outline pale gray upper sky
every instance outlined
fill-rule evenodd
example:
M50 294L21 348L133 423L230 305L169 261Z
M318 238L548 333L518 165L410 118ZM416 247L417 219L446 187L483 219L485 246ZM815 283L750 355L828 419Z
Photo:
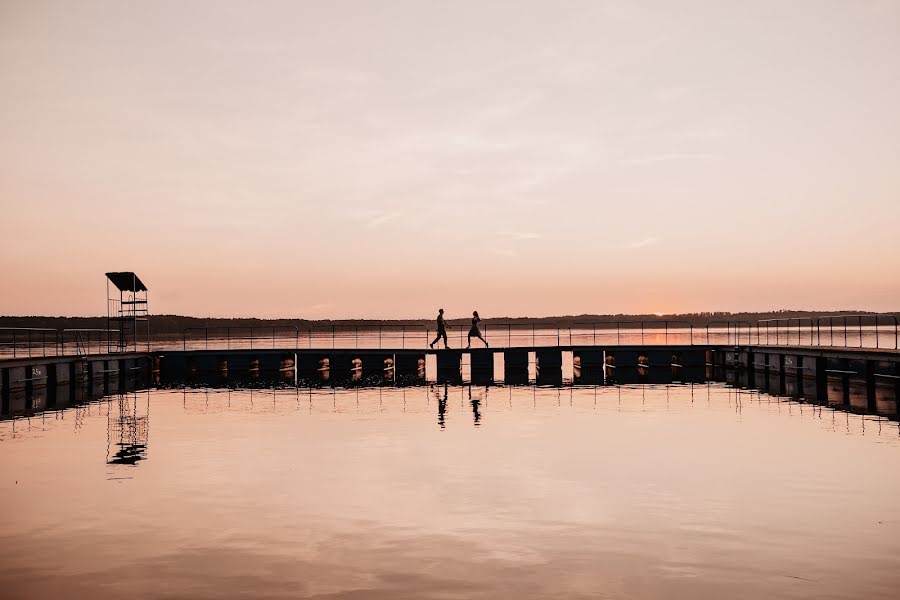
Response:
M477 307L484 316L564 313L819 308L900 309L900 240L900 1L688 2L336 2L53 2L0 0L0 314L66 313L95 314L104 311L104 270L136 270L151 286L156 313L277 316L429 316L439 304L456 316Z

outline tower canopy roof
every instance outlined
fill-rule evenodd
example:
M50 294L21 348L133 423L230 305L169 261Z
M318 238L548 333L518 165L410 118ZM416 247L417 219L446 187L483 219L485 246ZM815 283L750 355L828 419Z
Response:
M121 291L135 292L148 291L148 289L134 272L110 272L105 274L109 280Z

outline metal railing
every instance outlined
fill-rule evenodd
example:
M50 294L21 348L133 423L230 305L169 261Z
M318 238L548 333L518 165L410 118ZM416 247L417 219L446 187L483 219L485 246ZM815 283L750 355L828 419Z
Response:
M292 325L288 326L240 326L210 327L191 327L184 330L182 336L182 350L198 350L242 348L249 344L249 349L299 348L299 328ZM189 335L196 331L196 335L191 336L189 349ZM282 342L289 342L286 346Z
M59 333L56 329L48 328L36 328L2 327L0 331L0 355L14 358L25 357L59 356Z
M885 337L890 341L883 347L887 348L900 349L900 328L897 316L893 314L879 314L838 315L828 315L818 317L815 322L817 345L835 346L835 334L834 326L836 320L838 325L838 332L841 336L843 347L850 347L850 336L851 332L856 335L858 344L856 347L873 347L865 344L867 337L870 342L874 340L874 348L881 348L881 338ZM828 343L824 344L822 338L825 323L827 323ZM853 326L852 320L856 320L856 327ZM864 321L869 321L870 325L864 325ZM882 328L881 321L886 323ZM893 345L889 344L892 337Z
M280 326L193 327L183 330L181 346L183 350L204 350L249 348L255 349L343 348L347 349L424 347L428 342L428 329L423 325L382 326L376 325L340 325L336 324L301 329L294 325Z
M757 343L761 345L792 345L792 333L796 333L796 345L803 345L803 326L807 325L806 330L808 345L816 345L813 339L813 319L808 317L763 319L757 321ZM782 334L785 335L782 341Z
M539 323L528 323L494 322L492 323L480 323L479 327L484 337L490 343L492 337L496 343L498 335L501 341L506 337L506 347L514 347L522 345L518 342L524 342L532 347L543 345L561 345L560 329L558 324L545 322ZM460 346L461 348L464 334L468 345L468 333L471 327L460 327L459 331L460 337ZM495 347L501 347L497 343Z
M598 345L724 344L820 346L900 349L900 319L894 314L862 314L762 319L756 322L719 320L708 322L697 336L691 322L682 320L576 322L564 329L554 322L482 322L479 329L493 348L520 347ZM427 348L436 331L424 325L351 325L333 324L302 329L295 325L191 327L181 332L181 350L334 348L355 349L406 349ZM119 330L30 328L0 327L0 356L13 358L100 354L107 353ZM452 347L465 348L469 326L464 323L451 324L448 334Z
M752 342L752 335L753 325L747 321L711 321L706 324L705 328L706 332L705 343L708 345L712 343L710 337L725 335L725 345L740 345L742 338L742 329L746 326L746 342L749 346ZM711 331L711 329L722 329L724 327L725 331Z
M301 347L304 336L307 348L320 347L355 349L370 349L393 348L422 347L429 342L428 336L429 330L423 325L334 325L309 328L301 332Z
M112 352L113 347L117 347L119 330L76 328L78 329L63 329L59 337L59 355L66 355L67 349L74 349L75 356L84 356L94 354L100 354Z
M569 328L569 345L577 345L579 339L587 337L591 344L606 343L614 336L615 345L657 345L662 339L662 344L679 343L690 345L694 344L694 337L693 326L690 322L681 320L660 320L656 321L621 321L573 323Z
M826 315L813 318L807 317L768 319L759 320L756 324L756 343L760 345L814 346L900 349L900 324L896 315L892 314L871 313L867 314Z

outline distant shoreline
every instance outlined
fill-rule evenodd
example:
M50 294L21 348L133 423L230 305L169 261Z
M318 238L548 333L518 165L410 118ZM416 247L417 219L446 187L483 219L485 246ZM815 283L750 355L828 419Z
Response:
M696 326L704 326L715 321L741 321L753 324L760 319L814 318L827 315L869 315L878 314L900 316L900 312L876 313L855 310L809 311L780 310L765 312L709 312L659 315L653 314L627 314L603 315L591 314L539 317L485 317L484 323L512 322L519 324L551 324L566 328L574 324L649 321L681 321ZM392 319L300 319L278 318L269 319L257 318L209 318L174 315L151 315L151 333L156 334L181 334L186 328L199 327L263 327L296 326L302 328L337 326L377 326L432 325L434 318ZM10 316L0 316L0 327L42 328L63 329L86 328L106 329L106 316L88 317ZM469 326L469 317L465 315L459 318L451 318L446 321L452 326Z

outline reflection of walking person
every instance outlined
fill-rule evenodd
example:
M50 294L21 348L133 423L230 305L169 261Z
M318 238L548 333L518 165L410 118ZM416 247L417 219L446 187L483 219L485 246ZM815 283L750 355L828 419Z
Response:
M475 337L481 340L485 345L485 347L489 347L488 343L482 335L479 329L478 324L481 319L477 311L473 312L472 324L470 329L468 333L468 341L467 350L471 345L471 339Z
M441 308L437 317L437 336L430 344L430 348L434 348L434 344L443 338L445 349L449 348L446 329L448 326L445 322L443 315L445 310Z
M476 427L480 425L481 415L479 408L480 408L480 398L472 398L472 393L471 384L468 387L468 397L473 410L474 424ZM485 388L485 393L487 392L487 388Z
M448 393L448 386L445 382L444 389L444 393L442 398L438 394L438 422L441 429L445 429L445 416L447 407Z

